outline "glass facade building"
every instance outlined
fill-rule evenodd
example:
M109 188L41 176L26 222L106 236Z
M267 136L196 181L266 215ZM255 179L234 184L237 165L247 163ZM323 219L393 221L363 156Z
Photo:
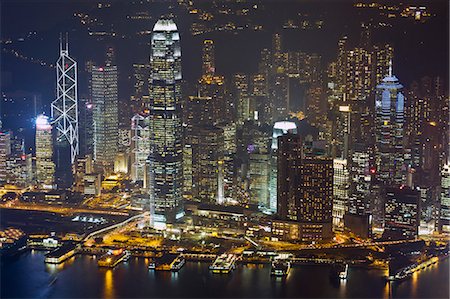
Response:
M150 95L149 112L150 140L149 173L148 177L149 183L151 218L151 225L156 228L164 229L167 223L171 223L183 216L182 199L183 177L182 142L181 93L181 57L180 36L176 25L172 19L160 19L154 26L151 39L149 97Z

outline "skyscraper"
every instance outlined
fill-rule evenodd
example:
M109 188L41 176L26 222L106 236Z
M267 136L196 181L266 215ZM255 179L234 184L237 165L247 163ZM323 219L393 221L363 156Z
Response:
M6 182L7 180L7 159L11 152L11 135L9 131L4 131L0 129L0 185Z
M333 161L329 159L304 157L303 150L303 144L299 135L291 134L288 134L278 137L278 156L277 211L280 218L285 221L294 221L299 223L299 240L308 241L327 239L331 238L332 226L333 182Z
M297 134L297 127L295 123L286 121L282 121L280 122L276 122L273 127L273 131L272 136L270 165L269 186L269 201L270 209L273 213L277 211L277 163L278 137L288 133Z
M182 197L183 178L182 169L182 130L181 107L181 87L180 82L182 78L180 36L176 25L172 19L159 19L154 26L151 38L150 64L151 68L149 89L150 101L150 144L149 167L149 187L151 211L151 225L157 228L165 228L167 223L171 223L183 216Z
M142 114L137 114L132 117L131 121L132 139L131 137L132 156L131 161L132 159L131 177L132 181L136 182L141 181L146 188L145 180L146 176L146 161L147 161L150 149L149 144L149 138L150 134L149 127L149 119L148 115L141 113Z
M441 173L440 202L439 207L440 205L439 214L439 232L450 233L450 162L447 161L442 168Z
M222 122L227 122L233 119L232 103L229 98L225 96L225 80L224 76L216 75L215 71L214 42L211 40L205 40L203 44L202 61L202 75L199 80L198 95L202 97L211 97L213 106L212 115L215 124Z
M57 98L51 103L51 114L56 132L56 140L58 144L68 144L70 147L70 159L71 163L74 163L76 157L79 153L78 111L77 82L77 63L69 56L67 35L65 43L60 40L60 56L56 64L57 76Z
M346 159L333 159L333 172L334 170L333 179L333 226L336 228L342 229L344 224L344 215L348 209L348 200L350 188L350 182L348 164Z
M94 159L97 165L101 167L107 173L113 172L114 162L118 149L118 98L117 75L117 66L108 66L100 67L94 66L92 70L92 92L93 108L94 136Z
M376 176L379 182L384 185L391 184L400 184L404 183L406 174L404 162L404 105L405 99L402 90L403 87L392 73L392 67L390 67L388 76L383 79L382 83L377 86L375 104L375 135L376 139L375 144L375 155L377 170Z
M209 203L223 203L224 199L224 133L222 129L214 126L196 126L191 136L192 158L192 187L193 199Z
M420 222L420 195L418 191L407 187L401 186L403 187L390 187L386 188L385 217L385 227L384 236L395 238L413 238L418 236L418 230Z
M36 147L36 176L38 184L43 188L51 189L54 183L55 165L52 159L53 157L53 146L52 131L52 127L47 116L39 115L36 120L36 137L35 141Z
M204 40L203 44L203 48L202 57L203 63L202 67L203 75L208 75L213 76L215 72L215 67L214 44L213 40Z

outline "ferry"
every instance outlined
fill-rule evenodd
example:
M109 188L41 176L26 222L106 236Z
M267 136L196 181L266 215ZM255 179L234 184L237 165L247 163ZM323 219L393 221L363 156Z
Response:
M332 278L336 278L343 279L341 280L347 279L348 273L348 264L346 263L334 263L330 271L330 275Z
M272 262L271 271L271 275L278 276L287 276L289 273L291 268L291 264L289 260L283 259L276 259Z
M166 253L159 257L154 259L150 262L149 267L150 270L165 271L178 271L182 268L185 263L185 259L183 255L182 254Z
M122 249L118 249L116 250L111 250L101 257L99 259L97 263L99 267L106 267L113 268L120 263L120 262L125 261L129 258L130 254L126 251Z
M218 256L214 261L209 268L214 273L223 273L225 274L230 272L235 268L235 264L237 257L233 254L226 254L226 253Z

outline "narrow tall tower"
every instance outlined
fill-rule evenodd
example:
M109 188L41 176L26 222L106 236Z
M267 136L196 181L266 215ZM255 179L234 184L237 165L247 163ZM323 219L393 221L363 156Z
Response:
M68 45L68 38L66 34L65 42L62 41L62 36L60 39L60 56L57 62L56 68L57 72L57 98L51 103L51 116L53 120L53 126L56 130L56 139L57 143L68 143L70 147L70 155L71 163L73 163L79 152L78 116L77 80L77 63L69 56Z
M213 40L204 40L203 44L202 57L202 67L203 75L215 76L214 75L215 71L214 44Z

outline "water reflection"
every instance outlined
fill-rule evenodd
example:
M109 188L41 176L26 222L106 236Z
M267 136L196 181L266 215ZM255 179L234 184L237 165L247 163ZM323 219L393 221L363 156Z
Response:
M391 281L387 281L385 284L385 286L383 290L383 298L392 298L392 283Z
M108 269L105 271L104 290L104 298L113 298L115 297L114 292L113 272L113 270L112 269Z
M411 278L411 293L413 298L417 296L417 291L418 281L419 271L415 271L417 272L412 273Z

